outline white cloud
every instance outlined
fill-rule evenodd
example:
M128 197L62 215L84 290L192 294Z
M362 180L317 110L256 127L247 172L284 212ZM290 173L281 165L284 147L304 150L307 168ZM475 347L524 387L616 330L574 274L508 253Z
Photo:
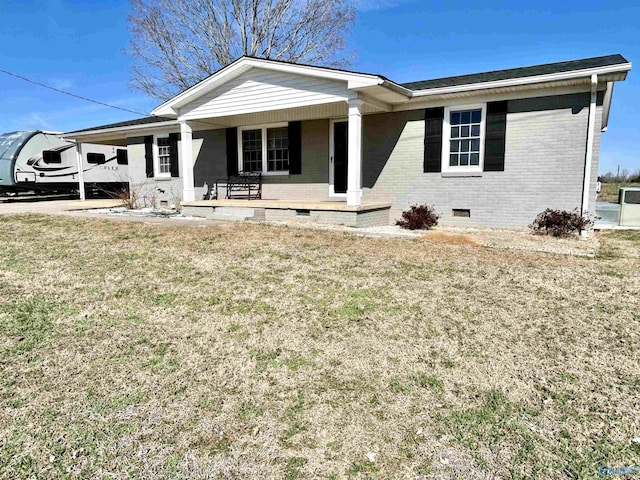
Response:
M357 10L362 11L368 11L383 10L393 8L409 2L412 0L355 0L355 5Z
M73 79L67 78L50 78L49 81L51 86L58 89L62 90L66 90L70 89L75 86L75 83Z
M17 129L22 130L54 130L54 126L49 122L45 115L38 112L32 112L23 116L18 119L16 119L15 124L20 124L20 126L15 125Z
M102 105L87 103L83 105L66 108L58 108L47 111L32 111L16 117L11 120L11 125L1 125L0 131L8 130L34 130L67 131L77 128L84 128L110 122L101 120L102 112L116 111ZM105 103L143 112L148 108L149 98L137 95L107 100ZM137 114L122 112L120 113L128 118L134 118Z

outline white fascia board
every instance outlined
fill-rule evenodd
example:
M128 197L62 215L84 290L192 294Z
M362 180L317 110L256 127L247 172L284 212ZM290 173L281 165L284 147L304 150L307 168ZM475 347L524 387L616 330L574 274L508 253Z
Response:
M573 79L582 77L589 78L593 75L600 75L612 73L627 72L631 69L631 63L586 69L543 75L486 82L462 85L447 87L443 87L414 91L412 97L415 98L438 95L496 88L516 86Z
M242 57L230 65L220 70L201 82L174 97L153 110L151 115L166 116L175 116L179 115L178 109L186 104L218 86L227 82L251 68L262 68L271 70L347 82L347 87L351 89L382 84L385 80L376 75L345 72L319 67L292 64L246 57Z
M104 129L100 129L78 132L70 132L62 136L67 139L81 139L86 136L103 135L107 135L115 133L132 133L136 131L145 131L151 129L179 127L179 121L168 121L164 122L159 122L126 126Z

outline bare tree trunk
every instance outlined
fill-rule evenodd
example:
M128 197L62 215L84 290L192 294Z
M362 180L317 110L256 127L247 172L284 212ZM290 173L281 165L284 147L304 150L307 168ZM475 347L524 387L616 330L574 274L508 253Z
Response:
M132 37L128 51L134 60L131 83L134 88L160 99L166 99L191 86L243 55L272 59L337 67L346 65L349 59L344 54L346 47L345 39L355 18L355 11L349 0L132 0L132 10L129 21Z

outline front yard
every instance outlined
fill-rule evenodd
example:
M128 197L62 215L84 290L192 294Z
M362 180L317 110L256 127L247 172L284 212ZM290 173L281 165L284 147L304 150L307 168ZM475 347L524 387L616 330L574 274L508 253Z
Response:
M41 216L0 217L0 478L466 478L599 478L598 468L640 464L640 406L640 233L612 232L598 235L602 246L595 258L493 249L460 240L452 244L432 239L379 239L267 225L237 224L203 227L165 226Z

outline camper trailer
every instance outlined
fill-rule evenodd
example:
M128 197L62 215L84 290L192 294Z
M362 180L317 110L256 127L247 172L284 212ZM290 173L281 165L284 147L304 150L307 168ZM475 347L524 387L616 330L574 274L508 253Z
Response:
M23 191L71 193L79 190L77 144L62 139L60 134L40 131L19 131L0 134L0 193L11 194ZM90 144L80 144L84 182L87 192L110 194L115 194L126 189L128 185L128 160L126 147L119 147Z

